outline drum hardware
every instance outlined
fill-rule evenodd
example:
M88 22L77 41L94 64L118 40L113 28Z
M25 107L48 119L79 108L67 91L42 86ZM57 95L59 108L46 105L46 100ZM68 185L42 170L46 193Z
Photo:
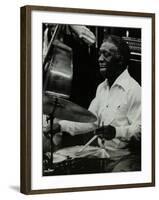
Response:
M48 118L47 119L49 122L50 120L50 131L51 135L50 139L51 149L50 150L51 154L50 163L50 167L53 168L53 145L54 147L53 140L53 134L54 136L53 130L53 126L54 116L56 108L56 107L58 104L58 100L59 99L55 98L54 107L52 111L52 113L50 113Z

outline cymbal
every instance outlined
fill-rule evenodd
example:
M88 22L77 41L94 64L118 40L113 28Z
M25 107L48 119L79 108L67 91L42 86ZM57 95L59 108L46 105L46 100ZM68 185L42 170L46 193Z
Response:
M43 113L47 115L53 114L53 116L60 119L72 121L77 122L81 122L85 123L90 122L95 122L97 119L95 115L86 109L70 101L66 100L54 95L45 95L47 94L43 95Z

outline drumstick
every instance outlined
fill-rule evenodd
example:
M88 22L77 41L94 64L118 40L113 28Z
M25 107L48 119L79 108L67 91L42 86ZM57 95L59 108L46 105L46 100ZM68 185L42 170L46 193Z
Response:
M89 146L89 144L90 144L99 136L96 135L92 137L84 146L85 147L83 147L77 152L79 153L83 151L83 150Z
M78 152L79 153L83 151L83 150L89 146L89 144L90 144L99 136L97 135L94 136L84 145L85 146L81 148ZM96 132L96 130L94 130L94 135ZM99 123L98 126L99 128Z
M84 145L85 146L81 148L77 153L77 154L80 153L89 146L89 144L95 140L98 136L96 135L94 136ZM106 150L105 148L105 153L108 159L109 157L110 159L110 156Z

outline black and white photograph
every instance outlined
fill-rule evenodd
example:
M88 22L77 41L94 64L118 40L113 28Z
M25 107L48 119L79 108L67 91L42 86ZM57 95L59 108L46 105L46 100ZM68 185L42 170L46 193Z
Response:
M141 58L142 54L141 49L141 29L137 28L92 26L43 23L42 28L43 39L42 44L43 72L43 170L43 176L80 174L99 173L107 173L141 171L141 142L142 138L141 129L141 93L142 89L141 80Z
M22 41L22 73L22 84L21 95L22 99L21 144L21 189L23 193L40 193L97 190L130 187L145 187L154 185L155 175L154 163L155 159L154 146L155 142L154 131L155 124L154 117L154 80L155 76L154 65L154 14L150 13L120 12L114 11L43 7L27 6L22 9L21 15L22 21L21 27Z

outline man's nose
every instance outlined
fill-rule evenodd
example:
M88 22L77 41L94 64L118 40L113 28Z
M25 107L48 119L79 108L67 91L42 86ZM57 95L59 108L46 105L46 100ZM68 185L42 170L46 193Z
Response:
M98 59L99 62L103 62L104 61L104 57L103 54L101 54Z

